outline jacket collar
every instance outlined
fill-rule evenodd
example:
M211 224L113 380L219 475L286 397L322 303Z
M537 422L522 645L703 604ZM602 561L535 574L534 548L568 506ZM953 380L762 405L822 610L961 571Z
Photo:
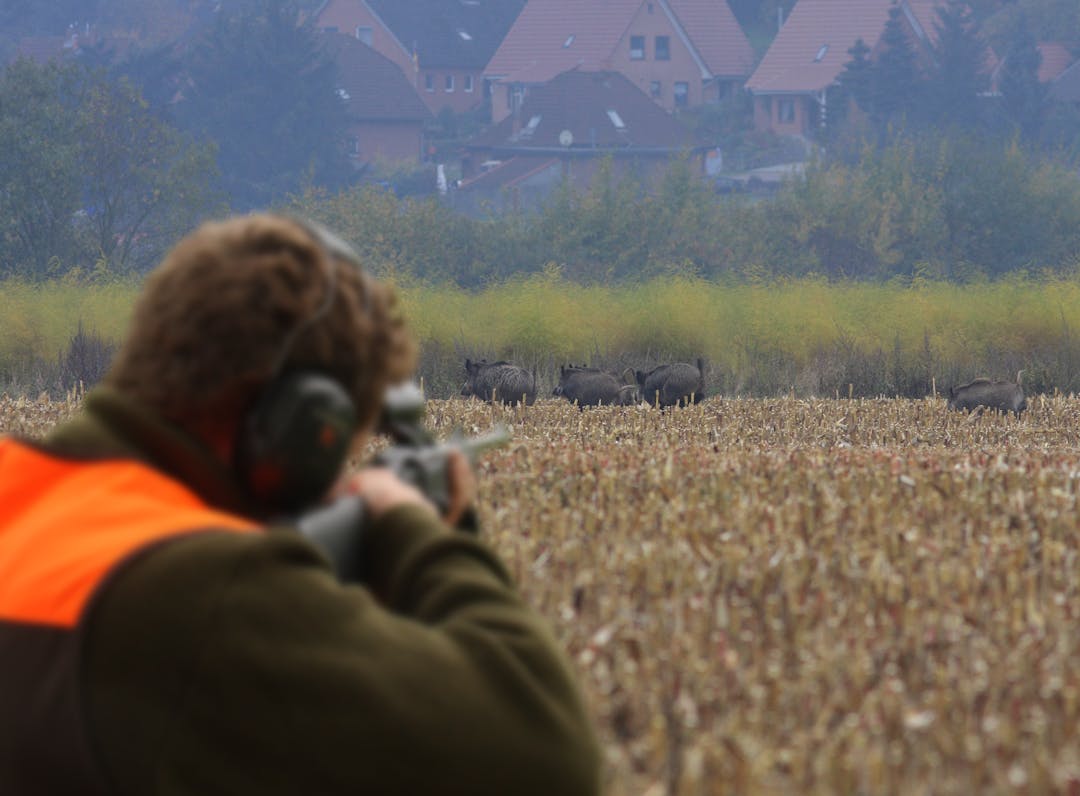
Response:
M98 459L107 458L124 458L138 460L176 479L198 494L209 506L254 518L261 516L257 507L244 493L232 472L206 446L179 427L165 421L131 398L112 388L101 386L88 393L79 414L53 431L46 439L46 448L65 457Z

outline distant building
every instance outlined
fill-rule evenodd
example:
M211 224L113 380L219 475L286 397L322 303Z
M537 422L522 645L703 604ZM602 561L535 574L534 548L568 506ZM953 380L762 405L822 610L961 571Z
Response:
M804 135L827 122L827 91L836 81L851 57L848 51L861 39L870 48L872 60L878 55L891 6L900 5L901 19L918 54L927 57L936 36L937 8L944 6L944 0L798 0L762 60L746 83L746 88L753 96L755 127L760 130L792 135Z
M482 104L486 95L483 70L524 5L525 0L325 0L314 13L315 26L323 31L343 33L355 37L398 65L431 111L436 114L446 107L458 113L470 110Z
M338 72L337 94L345 105L349 118L349 156L355 166L361 167L376 160L420 162L424 151L424 128L433 117L408 79L396 64L352 36L341 34L324 34L324 45L335 61Z
M492 83L492 119L498 123L523 102L530 91L569 69L619 72L659 106L669 111L716 101L740 87L753 68L753 49L725 0L529 0L483 72Z
M633 174L647 185L666 170L672 157L690 156L697 171L703 172L703 149L691 132L654 102L621 73L570 70L531 90L517 111L466 144L462 168L463 179L457 191L459 204L507 201L507 191L513 191L513 201L533 206L565 178L580 189L590 185L602 161L609 157L615 178Z

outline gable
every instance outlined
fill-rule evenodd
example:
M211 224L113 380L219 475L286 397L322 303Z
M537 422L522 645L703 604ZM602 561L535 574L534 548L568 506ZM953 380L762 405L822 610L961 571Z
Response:
M667 0L671 9L688 35L707 68L714 75L724 77L745 77L753 71L755 56L752 46L726 0Z
M610 68L613 54L633 16L645 0L607 0L601 3L578 0L529 0L524 7L484 70L485 75L511 83L544 83L561 73L571 69L597 69Z

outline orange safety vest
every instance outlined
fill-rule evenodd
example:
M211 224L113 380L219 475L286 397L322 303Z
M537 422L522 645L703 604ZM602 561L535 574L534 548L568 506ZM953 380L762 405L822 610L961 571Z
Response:
M181 535L206 530L252 532L262 527L250 520L209 507L187 487L140 462L129 460L78 461L63 459L12 439L0 439L0 794L98 794L108 790L91 753L84 725L81 673L82 628L91 599L120 564L146 546Z

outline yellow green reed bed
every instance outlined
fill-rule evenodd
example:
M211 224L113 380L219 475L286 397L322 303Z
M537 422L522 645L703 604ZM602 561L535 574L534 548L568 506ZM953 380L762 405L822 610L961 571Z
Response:
M497 284L477 292L446 285L400 283L403 306L420 340L423 353L421 372L432 396L445 397L455 392L463 375L463 358L506 358L537 370L542 390L551 391L560 363L593 363L619 370L677 359L706 361L706 385L711 393L764 395L793 392L798 395L923 395L978 375L1012 379L1021 368L1030 391L1075 391L1080 385L1080 280L1031 278L963 285L919 281L913 285L828 282L808 279L752 284L721 284L685 277L671 277L632 285L584 286L568 281L554 269L544 274ZM14 384L32 363L56 363L79 328L114 342L122 337L138 285L133 282L83 283L73 279L34 285L12 280L0 282L0 387Z

